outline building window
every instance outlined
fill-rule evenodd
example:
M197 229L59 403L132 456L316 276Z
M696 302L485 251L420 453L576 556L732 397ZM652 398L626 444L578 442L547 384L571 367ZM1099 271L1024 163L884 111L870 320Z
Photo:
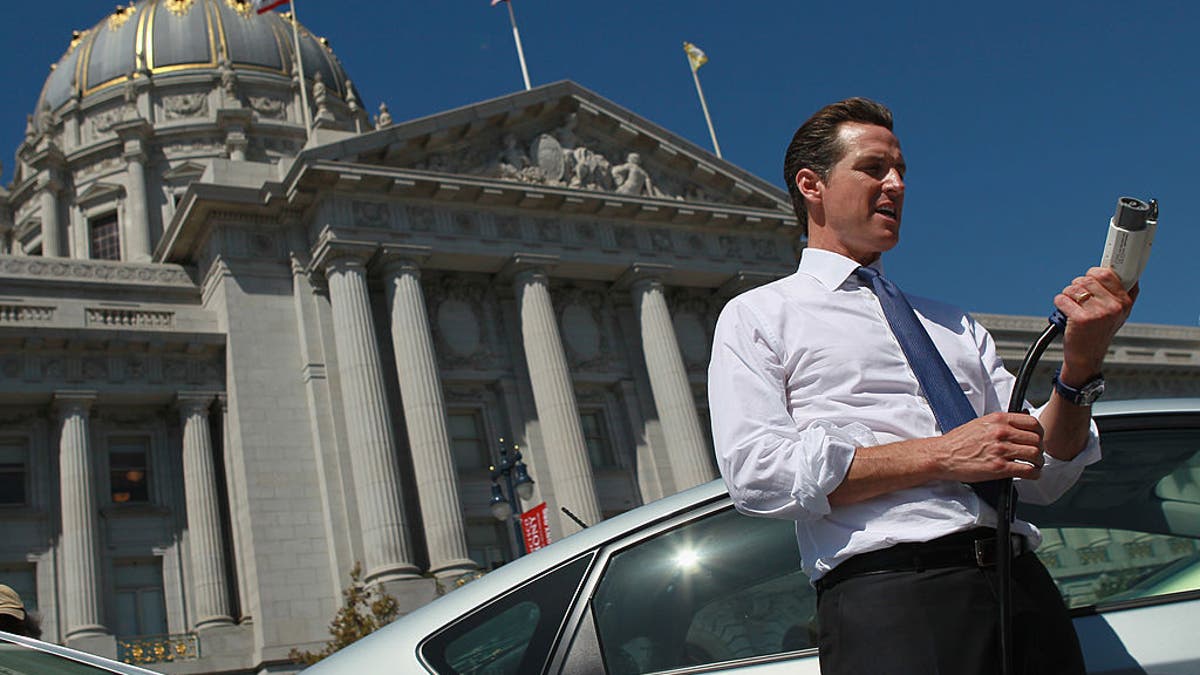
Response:
M508 532L510 525L491 519L484 520L468 520L466 524L466 534L469 557L484 571L496 568L511 560L510 547L510 538Z
M581 412L580 419L584 437L592 467L596 469L612 469L619 468L608 433L608 429L603 412L599 410Z
M136 503L149 503L148 472L149 439L134 437L131 438L114 438L109 441L109 468L111 501L115 504Z
M92 259L105 260L120 260L120 240L117 213L111 213L89 221L90 250Z
M452 452L457 470L461 473L485 472L492 462L481 417L478 411L456 411L448 414L447 422Z
M23 439L1 439L0 444L0 506L23 506L28 504L28 487L29 461L28 442Z
M116 631L117 636L162 635L168 632L161 565L158 559L122 562L114 564Z

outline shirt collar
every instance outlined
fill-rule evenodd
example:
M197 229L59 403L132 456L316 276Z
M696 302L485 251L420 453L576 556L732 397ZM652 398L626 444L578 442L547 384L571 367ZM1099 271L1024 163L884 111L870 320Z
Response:
M852 277L856 269L861 266L858 262L837 253L823 249L805 248L802 252L798 268L798 272L811 276L829 290L836 290ZM882 256L869 266L883 274Z

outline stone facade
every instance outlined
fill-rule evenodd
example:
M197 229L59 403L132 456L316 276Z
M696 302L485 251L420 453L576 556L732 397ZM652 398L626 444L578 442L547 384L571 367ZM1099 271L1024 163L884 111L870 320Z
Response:
M152 666L165 672L287 672L290 648L319 648L354 563L411 611L452 587L457 579L512 558L511 530L488 513L489 473L501 437L520 446L536 487L526 507L546 501L552 540L576 530L563 507L590 523L713 478L704 387L711 331L724 301L745 289L792 272L801 244L786 193L575 84L557 83L413 122L367 124L351 86L329 53L308 112L289 65L249 69L233 58L57 97L53 79L18 155L18 172L0 207L0 452L21 490L0 506L0 573L38 606L49 639L108 654L163 643L179 657ZM1107 374L1117 397L1200 394L1200 329L1130 325L1118 337ZM272 21L242 14L238 0L133 4L115 30L124 30L152 5L159 22L206 8L223 20ZM980 315L1014 365L1045 322L1039 319ZM1045 375L1035 377L1032 397L1045 396ZM92 44L86 34L64 59Z

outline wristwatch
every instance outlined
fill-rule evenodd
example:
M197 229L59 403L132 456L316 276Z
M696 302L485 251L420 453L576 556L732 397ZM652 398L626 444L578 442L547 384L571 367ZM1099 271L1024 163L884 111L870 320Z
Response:
M1060 379L1061 370L1057 370L1054 375L1052 381L1055 390L1067 401L1077 406L1089 406L1099 398L1105 392L1105 382L1102 374L1098 374L1079 388L1075 388L1063 383Z

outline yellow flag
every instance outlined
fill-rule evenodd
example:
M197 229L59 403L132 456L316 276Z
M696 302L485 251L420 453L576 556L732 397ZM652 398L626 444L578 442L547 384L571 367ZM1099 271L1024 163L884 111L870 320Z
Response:
M685 41L683 47L693 71L697 71L701 66L707 63L708 59L704 52L693 44Z

